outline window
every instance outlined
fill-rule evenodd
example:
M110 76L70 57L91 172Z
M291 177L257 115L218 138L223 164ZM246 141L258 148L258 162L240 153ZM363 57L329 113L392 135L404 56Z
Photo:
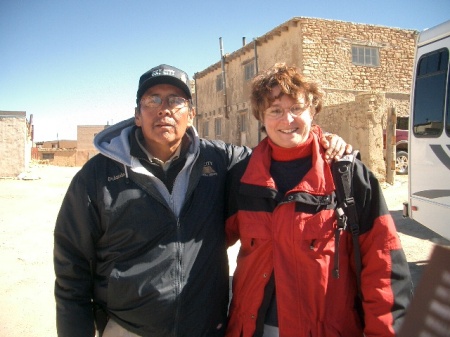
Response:
M54 153L43 153L42 155L42 159L45 160L53 160L54 158Z
M203 124L203 137L208 137L209 133L209 121L205 121Z
M220 136L221 134L221 123L222 119L220 118L215 118L215 134L216 136Z
M254 63L253 61L248 63L244 66L245 77L245 81L252 80L255 74L255 70Z
M379 49L374 47L358 46L352 46L352 63L356 65L370 66L377 67L379 66Z
M416 136L429 137L437 137L442 133L443 125L448 70L449 54L448 49L442 49L424 55L419 59L416 72L414 99L413 106L414 104L413 131ZM447 122L446 131L450 135L450 126L448 125L449 109L447 103Z
M223 89L223 81L222 74L221 74L216 77L216 91L222 91Z
M408 130L409 128L409 117L399 116L398 115L397 120L396 129L404 130Z
M446 113L446 121L445 128L447 136L450 136L450 77L448 77L447 84L447 94ZM448 53L448 50L447 51ZM450 64L449 65L450 67Z
M246 113L244 113L239 115L239 121L240 131L243 132L247 131L247 124L246 119L247 121L246 115L247 117Z

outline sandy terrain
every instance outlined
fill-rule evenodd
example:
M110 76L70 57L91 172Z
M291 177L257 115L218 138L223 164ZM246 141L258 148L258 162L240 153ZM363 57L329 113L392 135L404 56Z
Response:
M0 179L0 294L0 337L56 337L53 290L54 278L52 260L54 222L63 197L71 179L78 168L46 166L35 166L21 179ZM449 242L411 220L401 218L402 203L407 199L407 176L397 176L394 186L386 185L384 191L391 211L396 221L415 282L417 282L434 244L450 244ZM230 265L233 270L238 246L230 248Z

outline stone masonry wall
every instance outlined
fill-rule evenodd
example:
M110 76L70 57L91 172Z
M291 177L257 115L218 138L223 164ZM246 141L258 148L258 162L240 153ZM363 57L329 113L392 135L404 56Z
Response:
M417 31L380 26L330 20L322 20L306 18L302 20L303 48L303 66L305 75L312 76L312 79L320 81L325 88L341 91L374 91L390 93L410 93L414 54ZM379 49L379 66L363 66L352 63L352 46L365 47L373 47Z

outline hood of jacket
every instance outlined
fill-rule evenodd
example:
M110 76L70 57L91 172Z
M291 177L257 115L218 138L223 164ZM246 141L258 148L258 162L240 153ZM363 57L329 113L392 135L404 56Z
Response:
M135 118L133 117L111 126L97 134L94 138L94 145L98 151L107 157L112 159L126 166L135 168L141 166L137 158L130 156L130 143L129 139L131 131L135 125ZM199 137L195 128L192 126L187 129L186 133L192 141L189 151L190 154L194 154L199 147Z

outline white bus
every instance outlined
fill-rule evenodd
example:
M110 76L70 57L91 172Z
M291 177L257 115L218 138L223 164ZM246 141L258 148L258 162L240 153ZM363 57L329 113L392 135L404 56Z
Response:
M435 27L425 30L419 34L415 57L413 81L412 86L409 134L409 201L405 203L403 213L444 237L450 240L450 97L449 70L450 30L450 20Z

